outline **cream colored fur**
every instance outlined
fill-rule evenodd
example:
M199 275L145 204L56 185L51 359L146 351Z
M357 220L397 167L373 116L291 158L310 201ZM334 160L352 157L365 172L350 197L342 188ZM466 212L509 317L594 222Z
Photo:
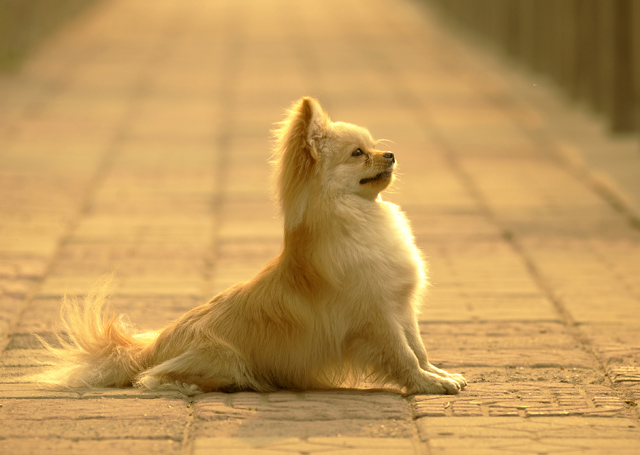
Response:
M365 378L379 384L395 384L407 394L455 394L467 384L463 377L434 368L429 362L420 336L416 314L426 284L425 265L414 241L408 220L396 205L381 200L379 194L392 181L395 159L389 152L378 151L368 131L350 124L331 122L316 100L303 97L292 106L287 119L279 126L275 155L277 196L284 214L284 244L282 253L249 282L238 284L189 312L160 332L136 334L123 318L110 315L105 299L106 289L99 289L81 304L65 299L61 314L68 339L60 350L47 345L57 361L37 380L73 387L118 387L134 385L153 389L177 389L188 394L216 390L224 391L328 388Z

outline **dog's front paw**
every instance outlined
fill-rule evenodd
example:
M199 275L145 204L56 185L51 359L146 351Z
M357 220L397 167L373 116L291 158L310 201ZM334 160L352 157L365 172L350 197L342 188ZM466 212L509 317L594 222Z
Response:
M428 364L425 370L440 377L447 378L457 383L461 391L467 385L467 381L462 375L458 374L451 374L444 370L438 368L430 364Z
M462 390L463 386L462 386L456 381L450 378L442 378L442 381L440 385L444 388L445 392L444 394L451 395L457 394Z
M467 385L467 381L466 380L462 375L458 374L448 374L448 378L452 380L458 384L460 388L460 390L464 389Z
M406 391L406 395L423 394L454 395L458 393L464 387L452 379L425 372L418 383L407 387Z

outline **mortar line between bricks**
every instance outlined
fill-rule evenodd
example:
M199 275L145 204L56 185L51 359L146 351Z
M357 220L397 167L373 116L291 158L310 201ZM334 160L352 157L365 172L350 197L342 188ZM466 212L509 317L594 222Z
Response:
M432 452L430 448L426 442L421 440L419 437L412 439L413 449L413 451L414 455L428 455L432 454Z
M187 416L187 419L183 433L183 438L181 444L181 453L184 455L190 455L193 451L193 441L191 437L191 432L193 424L195 420L195 416L194 407L195 400L193 396L188 396L186 406L190 411Z

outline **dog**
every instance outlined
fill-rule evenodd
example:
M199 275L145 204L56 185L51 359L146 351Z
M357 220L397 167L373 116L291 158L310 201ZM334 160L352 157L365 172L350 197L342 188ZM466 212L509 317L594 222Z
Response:
M42 341L53 356L52 363L37 380L69 387L119 387L136 386L154 390L177 390L188 395L212 391L258 391L326 389L365 379L370 383L396 386L405 394L456 394L468 384L460 374L450 374L431 365L419 331L417 312L427 284L425 264L415 242L409 222L398 206L382 200L380 194L393 181L396 164L394 153L376 150L376 143L365 128L346 123L332 121L314 98L304 97L293 104L275 132L275 191L284 219L284 241L281 253L251 280L234 286L188 312L159 332L137 333L123 316L114 315L108 307L106 284L87 296L83 303L65 297L61 311L63 326L58 347Z

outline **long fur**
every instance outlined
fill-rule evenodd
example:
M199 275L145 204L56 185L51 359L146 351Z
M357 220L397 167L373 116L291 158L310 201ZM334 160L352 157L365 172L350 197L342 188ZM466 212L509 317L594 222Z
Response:
M416 247L408 220L396 205L381 200L379 193L391 183L395 166L394 154L374 149L376 144L366 129L345 123L332 122L315 99L305 97L294 103L276 133L277 140L274 154L276 194L284 217L284 243L282 253L249 282L238 284L189 312L159 332L136 333L123 317L111 314L107 304L107 283L92 293L81 303L66 298L61 305L64 337L60 337L61 349L43 342L52 355L53 365L36 380L71 387L120 387L132 385L152 389L175 389L190 394L206 391L305 389L328 388L365 378L378 384L394 384L406 393L456 393L467 384L462 376L449 374L430 365L420 336L416 313L426 285L425 263Z

